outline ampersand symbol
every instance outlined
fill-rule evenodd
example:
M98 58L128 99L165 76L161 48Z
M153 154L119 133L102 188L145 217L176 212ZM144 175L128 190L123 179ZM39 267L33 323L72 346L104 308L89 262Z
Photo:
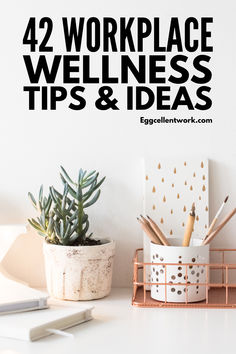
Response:
M100 88L98 92L100 96L100 98L96 100L95 105L97 109L102 110L107 110L110 108L112 108L114 110L119 110L119 109L116 105L116 103L119 101L116 99L110 99L111 95L112 97L113 92L112 88L108 86L104 86Z

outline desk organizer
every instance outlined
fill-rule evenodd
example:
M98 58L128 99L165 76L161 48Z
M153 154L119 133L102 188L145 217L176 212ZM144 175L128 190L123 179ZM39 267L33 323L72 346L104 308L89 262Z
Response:
M171 272L171 268L179 266L179 263L166 263L155 259L153 263L143 263L143 249L137 249L133 261L133 290L132 305L139 307L157 307L202 308L236 308L236 265L232 262L225 262L226 258L236 259L236 249L214 249L210 250L210 263L199 263L195 265L205 272L204 279L198 282L188 282L187 277L180 282L173 279L173 283L169 282L167 277ZM164 280L161 278L153 278L153 281L146 281L146 267L162 267ZM174 299L168 297L169 290L174 287L182 288L181 292L180 296L185 296L184 302L178 302ZM151 292L146 288L158 286L163 288L163 298L156 300L151 297ZM191 293L196 291L198 285L198 291L202 287L205 293L203 300L196 302L192 302ZM193 263L181 263L182 270L188 275L189 269ZM216 263L213 259L217 259Z

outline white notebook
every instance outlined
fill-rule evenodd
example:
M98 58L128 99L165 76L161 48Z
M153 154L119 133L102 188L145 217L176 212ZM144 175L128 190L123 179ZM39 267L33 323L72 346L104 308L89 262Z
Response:
M40 291L31 288L27 286L7 278L2 274L0 272L0 315L5 315L5 314L18 312L48 308L47 301L48 295Z
M33 341L52 334L58 334L72 336L69 333L63 332L63 330L79 324L92 319L91 310L92 312L92 307L86 307L82 305L78 306L68 306L56 304L52 304L49 308L38 311L33 311L15 314L10 314L0 317L0 336L23 340Z

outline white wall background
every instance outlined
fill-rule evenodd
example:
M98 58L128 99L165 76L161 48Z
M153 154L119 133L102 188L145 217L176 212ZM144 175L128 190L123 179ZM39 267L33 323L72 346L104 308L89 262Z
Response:
M221 2L213 0L187 1L102 1L54 0L50 1L10 0L1 3L1 20L0 24L1 42L0 71L1 83L0 87L1 107L0 144L1 178L0 189L0 223L25 223L28 217L34 214L27 197L27 191L37 192L41 182L46 186L59 182L58 171L61 163L74 177L80 166L87 169L97 169L103 175L107 176L99 202L90 209L91 229L97 235L108 236L116 240L117 246L113 284L117 286L127 286L131 284L132 274L132 258L134 250L142 244L142 234L135 218L142 211L142 159L145 155L168 156L185 156L206 155L210 160L210 217L214 215L222 200L229 194L228 210L235 206L236 195L235 188L236 169L235 164L236 153L235 92L235 4L234 0ZM160 17L165 29L171 16L177 16L184 19L189 16L214 16L213 34L214 50L211 67L213 72L212 87L213 106L208 115L215 122L211 125L141 126L139 122L140 112L129 112L125 110L100 112L89 103L90 108L79 112L68 110L63 103L57 111L27 111L27 97L22 88L28 82L22 56L26 51L22 44L23 34L30 16L42 17L49 16L59 24L61 16L112 17L131 16ZM20 239L5 261L6 268L33 285L41 285L43 281L43 272L41 249L41 241L35 234ZM214 245L236 247L236 217L214 241ZM60 55L63 43L60 34L56 29L53 44ZM146 117L151 118L160 115L154 109L144 112ZM96 87L88 89L89 97L93 97ZM122 87L117 86L118 97L122 96ZM93 66L95 72L99 70L99 60ZM188 111L182 110L179 115L189 116ZM206 114L194 112L196 118ZM163 112L170 117L172 112ZM151 53L150 46L145 53Z

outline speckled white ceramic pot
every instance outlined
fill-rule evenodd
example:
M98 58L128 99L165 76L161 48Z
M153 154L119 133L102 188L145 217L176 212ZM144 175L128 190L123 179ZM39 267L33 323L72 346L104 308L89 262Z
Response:
M47 288L50 296L65 300L89 300L101 298L107 296L110 292L111 288L113 261L115 250L115 242L108 239L103 239L101 245L87 246L65 246L49 244L45 242L43 247L44 253Z
M151 298L161 301L174 302L196 302L206 299L206 288L205 284L207 279L206 276L207 268L204 264L209 264L209 245L202 245L202 239L192 239L189 247L182 247L182 238L167 238L172 246L164 246L151 243L151 251L152 263L156 263L160 264L151 266L151 281L157 284L151 286ZM167 283L167 285L160 285L157 283ZM185 285L177 285L180 283ZM186 263L191 264L186 266ZM178 265L172 265L172 263L176 264Z

